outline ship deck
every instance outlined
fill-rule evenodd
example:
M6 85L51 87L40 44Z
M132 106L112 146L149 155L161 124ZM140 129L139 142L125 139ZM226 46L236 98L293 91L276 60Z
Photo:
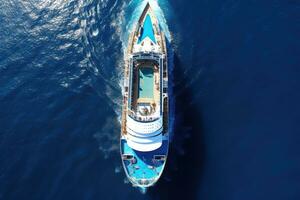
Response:
M160 176L165 164L165 159L164 159L160 161L158 160L154 160L155 156L165 156L166 159L166 157L168 150L168 142L167 140L163 140L162 146L158 149L151 152L141 152L134 150L128 146L126 140L121 140L121 145L122 155L129 155L133 156L134 159L130 161L128 160L123 160L123 163L126 169L128 176L134 181L138 182L139 180L143 180L154 181Z
M149 116L157 111L158 111L157 106L160 105L160 91L159 82L160 84L159 70L158 66L154 63L150 61L151 62L144 61L140 63L138 63L134 66L133 75L133 79L132 104L132 108L134 112L138 112L139 111L138 106L149 105L151 108L151 112L150 109L148 114Z

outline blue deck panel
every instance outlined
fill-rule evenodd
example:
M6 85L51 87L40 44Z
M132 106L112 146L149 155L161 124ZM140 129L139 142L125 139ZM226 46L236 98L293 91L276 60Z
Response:
M142 152L136 151L129 147L126 141L127 140L122 140L121 143L122 150L122 154L129 154L134 156L137 160L136 164L133 164L128 161L124 161L129 176L137 180L144 179L152 179L156 178L160 174L163 169L164 165L164 162L162 161L153 162L153 156L156 155L166 155L168 150L168 141L163 141L163 142L162 146L158 149L154 151L150 152ZM153 167L153 169L149 168L149 166Z
M149 37L155 44L156 42L156 40L154 34L153 26L150 15L148 13L144 22L141 35L138 40L138 44L142 42L146 37Z

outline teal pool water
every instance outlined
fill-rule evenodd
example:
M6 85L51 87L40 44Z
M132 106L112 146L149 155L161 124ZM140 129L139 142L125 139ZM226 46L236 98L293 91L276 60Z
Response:
M145 21L144 21L142 33L140 37L139 38L138 43L142 42L146 37L149 37L155 44L156 42L156 38L155 40L154 32L151 19L150 15L148 14L146 17Z
M146 68L140 68L139 71L139 98L153 98L153 88L154 82L153 77L154 79L154 74L153 69L149 67L144 67Z

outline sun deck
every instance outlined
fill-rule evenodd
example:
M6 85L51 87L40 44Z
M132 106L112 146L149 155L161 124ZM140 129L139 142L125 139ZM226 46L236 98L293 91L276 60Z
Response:
M140 117L145 116L151 116L155 114L159 110L160 100L159 73L159 69L158 64L153 61L141 61L135 63L133 73L134 78L133 85L132 105L132 109L136 114L136 115Z

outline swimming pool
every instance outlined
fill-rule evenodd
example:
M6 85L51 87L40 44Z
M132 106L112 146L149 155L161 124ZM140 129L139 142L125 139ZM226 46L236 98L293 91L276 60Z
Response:
M153 68L149 67L144 67L139 69L139 88L138 97L141 98L153 98L154 77L154 73Z

